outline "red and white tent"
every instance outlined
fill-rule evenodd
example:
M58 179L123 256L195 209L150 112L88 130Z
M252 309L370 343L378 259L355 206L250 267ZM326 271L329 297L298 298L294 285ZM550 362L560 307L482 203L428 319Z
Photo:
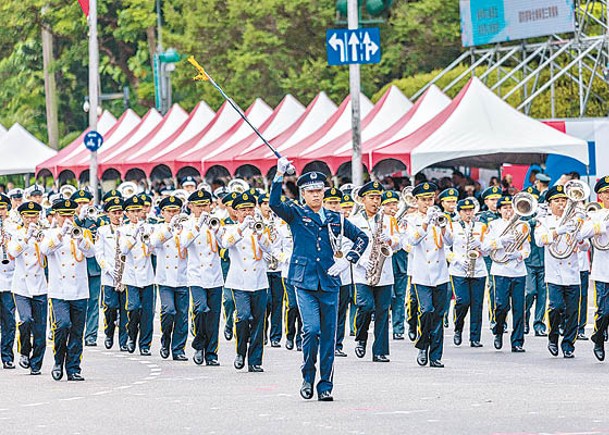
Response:
M369 139L374 137L383 132L390 126L406 115L413 106L409 99L395 86L391 86L362 121L361 128L361 139L362 143ZM315 160L319 160L327 163L332 173L336 173L340 165L351 160L351 154L339 156L341 152L352 151L352 133L350 129L340 135L319 148L307 150L294 158L294 164L298 167L302 167L308 162Z
M383 159L392 158L402 160L412 175L427 167L438 163L450 161L454 165L464 165L478 167L497 167L504 163L525 164L544 161L547 154L562 154L588 164L588 151L586 142L569 136L525 115L513 108L492 92L477 78L472 78L450 105L428 122L411 134L384 147L371 152L369 160L370 168Z

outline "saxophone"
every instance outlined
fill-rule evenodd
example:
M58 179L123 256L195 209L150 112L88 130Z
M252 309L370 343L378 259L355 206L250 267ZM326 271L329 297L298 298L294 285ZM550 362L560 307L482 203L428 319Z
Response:
M115 252L114 261L114 275L113 273L114 280L113 284L115 291L120 292L124 291L124 287L121 282L124 271L126 256L121 254L119 240L119 232L117 227L116 234Z
M369 286L375 287L380 281L382 270L385 260L393 254L391 247L381 240L383 227L384 211L381 209L377 214L374 219L377 225L375 231L372 235L372 246L367 269L366 272L366 278Z
M472 278L474 277L476 262L480 255L478 251L472 248L474 239L473 232L475 224L471 223L471 227L468 227L468 223L463 222L466 235L467 242L466 249L466 278Z

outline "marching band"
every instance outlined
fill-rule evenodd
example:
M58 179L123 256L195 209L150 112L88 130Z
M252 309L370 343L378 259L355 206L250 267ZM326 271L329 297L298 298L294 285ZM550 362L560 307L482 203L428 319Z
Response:
M283 197L283 178L291 164L282 157L269 194L265 194L237 179L212 193L210 186L187 180L181 189L156 200L127 183L104 194L100 208L93 206L88 190L63 187L48 199L50 207L43 207L42 187L0 194L0 353L4 369L14 369L15 330L19 366L38 376L41 372L49 320L54 349L53 380L83 381L81 362L84 347L97 345L100 306L102 311L104 344L110 350L118 339L118 350L151 356L157 297L160 301L160 356L178 361L188 361L186 346L191 329L194 364L217 367L220 330L226 339L236 341L235 369L263 372L263 347L282 347L303 351L301 397L311 399L316 388L319 400L332 401L334 357L347 357L343 342L353 331L356 357L363 358L368 351L368 332L373 327L372 362L390 362L390 324L393 340L403 340L406 331L418 350L418 365L443 368L444 331L453 298L454 346L461 346L468 315L470 347L481 348L484 298L488 297L494 349L500 350L508 327L512 352L525 353L525 335L547 336L550 355L574 358L576 340L586 340L588 279L595 299L593 355L603 362L609 324L609 176L599 179L594 187L599 203L588 203L591 188L578 179L561 185L532 187L511 196L495 185L482 192L481 199L461 196L456 188L441 189L427 180L396 193L375 180L360 186L329 187L324 173L308 172L298 179L301 202Z

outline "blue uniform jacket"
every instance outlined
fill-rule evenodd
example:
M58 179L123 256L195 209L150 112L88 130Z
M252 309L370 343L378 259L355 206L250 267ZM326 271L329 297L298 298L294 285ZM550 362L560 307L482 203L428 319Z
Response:
M292 203L281 201L282 190L280 181L276 181L272 185L269 204L271 209L290 226L293 239L293 251L289 266L288 283L298 288L309 290L320 290L331 292L338 292L340 287L340 276L333 277L328 275L327 271L335 262L328 232L329 226L336 236L340 233L340 214L336 212L325 210L326 222L322 224L320 216L307 206L302 207ZM345 219L343 235L353 241L353 249L347 253L346 257L351 263L356 263L368 245L368 238L364 232L350 222Z

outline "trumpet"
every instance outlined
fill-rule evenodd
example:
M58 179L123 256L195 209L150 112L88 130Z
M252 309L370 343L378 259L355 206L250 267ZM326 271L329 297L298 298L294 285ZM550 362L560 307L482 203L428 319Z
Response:
M219 228L221 224L220 219L214 216L212 216L208 213L202 213L199 219L198 226L199 227L201 227L205 225L209 227L211 230L215 231Z
M97 208L94 206L88 206L85 214L89 219L93 220L97 220L99 216L99 214Z
M448 218L445 213L441 211L441 209L437 206L432 206L431 208L433 211L434 215L432 220L431 223L438 226L441 228L447 227L448 223Z
M590 190L589 186L580 180L570 180L565 184L564 189L567 198L567 202L561 218L557 224L557 228L566 224L570 221L575 220L576 224L576 230L571 234L560 235L554 239L552 243L549 247L549 252L555 259L565 259L571 256L575 250L578 242L577 237L572 237L579 232L583 224L583 220L580 216L584 213L584 209L578 204L586 200L590 194ZM563 250L559 248L563 241L566 246Z
M177 233L181 231L182 231L184 222L188 221L189 219L188 215L184 214L180 214L173 217L169 225L170 231L173 233Z
M260 220L257 220L253 222L252 226L253 230L256 235L262 235L265 229L265 227L264 222Z
M510 233L514 234L515 240L503 248L506 253L502 256L499 255L498 250L493 250L490 255L491 259L497 263L504 264L508 262L507 254L512 253L520 249L523 244L529 237L531 229L525 222L519 220L524 217L529 217L536 213L538 204L534 197L530 194L526 192L519 192L514 197L512 201L514 213L513 217L509 220L508 224L502 233L500 237Z

